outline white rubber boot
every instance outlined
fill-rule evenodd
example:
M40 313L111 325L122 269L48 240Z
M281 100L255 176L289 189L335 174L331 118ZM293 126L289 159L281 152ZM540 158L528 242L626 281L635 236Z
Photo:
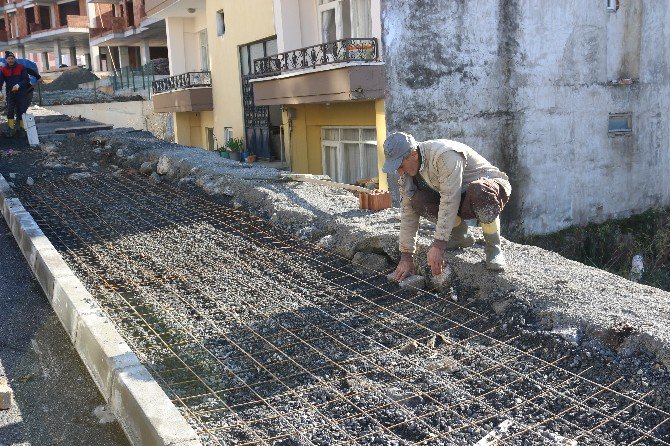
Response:
M500 220L498 216L494 222L486 224L485 223L481 223L483 234L486 244L485 250L486 260L486 265L489 270L496 271L503 271L506 267L506 261L503 253L501 249L500 234Z

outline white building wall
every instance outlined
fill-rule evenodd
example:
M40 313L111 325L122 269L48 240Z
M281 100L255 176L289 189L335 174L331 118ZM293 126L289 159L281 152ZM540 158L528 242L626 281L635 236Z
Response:
M568 226L630 215L653 207L670 205L670 177L664 173L670 163L670 1L646 2L622 1L620 11L608 14L604 2L567 1L549 4L542 0L498 0L493 2L432 0L429 8L417 8L414 0L385 1L382 18L389 93L385 104L389 131L402 130L414 133L417 139L447 138L460 140L472 146L510 175L514 190L503 217L509 233L547 233ZM633 112L633 133L625 137L608 135L608 114L620 112ZM633 85L610 84L611 79L633 78Z
M170 71L172 75L176 75L191 71L200 71L202 68L200 48L200 40L199 33L207 27L206 18L204 11L195 14L191 17L186 18L180 17L168 17L166 20L166 25L168 48L170 63Z
M277 35L279 52L287 51L319 44L321 41L317 8L317 0L273 0L275 23L277 30ZM373 35L368 37L376 37L381 41L381 7L380 0L371 0L372 29Z

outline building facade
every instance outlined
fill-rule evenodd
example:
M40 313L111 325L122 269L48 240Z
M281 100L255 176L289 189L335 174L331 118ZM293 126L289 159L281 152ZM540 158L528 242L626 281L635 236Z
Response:
M145 0L88 0L88 13L91 18L90 39L92 63L93 70L102 72L116 70L130 67L134 68L148 64L151 60L164 58L168 58L166 30L164 20L147 16Z
M388 78L386 113L389 130L411 131L418 139L449 138L467 143L509 174L514 191L502 219L509 233L532 234L552 232L568 226L628 216L655 207L670 205L670 179L665 173L670 162L670 1L613 1L547 3L543 1L497 0L493 2L436 0L428 7L417 8L414 0L383 2L384 47Z
M292 171L300 173L325 174L337 182L352 183L379 178L381 187L386 188L386 177L379 172L383 163L382 144L386 134L384 112L385 69L380 47L381 35L380 4L379 0L274 0L274 8L278 53L256 60L252 83L255 105L282 108L281 140Z
M175 138L178 143L213 150L222 146L232 137L245 138L243 95L244 74L249 66L249 57L263 56L277 47L271 0L248 0L244 2L232 0L147 0L146 12L149 16L165 19L167 30L171 77L158 83L153 98L155 111L174 114L174 126Z
M157 58L167 58L167 48L164 21L146 17L144 0L0 0L0 45L15 52L20 57L29 58L37 63L43 72L63 65L83 65L97 72L104 72L127 67L137 67Z
M358 180L377 178L381 164L381 142L385 137L384 102L384 65L380 56L379 42L381 37L380 4L378 0L257 0L242 2L231 0L172 1L168 0L147 0L147 14L166 20L171 74L172 78L158 83L159 90L154 96L154 110L174 113L175 133L178 142L211 150L223 146L230 137L242 137L248 149L260 158L287 162L295 173L329 174L333 180L352 183Z

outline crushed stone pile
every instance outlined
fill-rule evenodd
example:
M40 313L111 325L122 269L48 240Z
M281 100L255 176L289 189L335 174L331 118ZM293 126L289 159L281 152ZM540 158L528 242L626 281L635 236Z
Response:
M139 95L126 96L116 95L111 95L90 89L78 89L74 90L42 91L41 94L42 105L45 106L79 104L100 103L119 102L139 100L144 99ZM33 100L37 104L37 98Z
M169 60L166 58L161 58L159 59L154 59L151 61L155 75L170 75L169 68Z
M84 68L77 67L65 71L56 79L52 82L43 86L43 90L49 91L66 90L75 90L79 88L79 84L90 82L100 79L90 71Z

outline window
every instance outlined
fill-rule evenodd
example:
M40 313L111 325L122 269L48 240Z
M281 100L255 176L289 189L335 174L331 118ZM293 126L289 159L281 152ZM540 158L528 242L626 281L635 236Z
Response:
M632 132L632 113L612 113L609 115L608 132L610 134L627 134Z
M253 74L255 71L253 64L255 59L267 57L267 56L277 54L277 41L275 37L267 40L240 46L240 54L241 74L246 75Z
M334 127L322 127L322 158L323 172L336 182L349 183L354 183L359 179L376 177L378 175L376 129L372 127L359 128L347 127L338 128Z
M224 14L223 10L219 10L216 14L217 36L222 37L225 33L225 25Z
M205 129L207 142L207 150L214 151L216 150L215 143L214 129L206 127Z
M345 38L354 37L371 37L372 31L371 0L318 0L318 9L322 43L326 43Z
M207 31L206 29L199 32L200 54L200 61L201 71L210 71L209 59L208 44L207 35Z
M224 130L224 144L228 141L233 138L233 129L230 127L225 127Z

